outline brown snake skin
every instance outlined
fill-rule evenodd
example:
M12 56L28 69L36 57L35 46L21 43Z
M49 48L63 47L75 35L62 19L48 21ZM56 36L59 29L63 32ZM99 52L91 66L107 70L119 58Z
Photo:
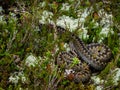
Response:
M69 41L69 45L71 50L68 52L61 52L58 54L57 61L58 66L63 67L66 69L72 69L72 71L68 74L66 74L66 78L70 76L71 74L72 78L73 79L69 79L71 80L78 83L81 82L85 82L89 79L91 75L91 71L89 67L91 67L95 69L96 70L103 70L109 61L112 55L111 51L106 45L97 43L93 43L88 45L85 45L85 44L80 38L75 35L71 33L70 32L69 38L72 38ZM57 32L59 33L57 34L61 34L61 35L65 33L66 31L65 29L59 26L57 26L55 27ZM73 65L74 61L75 56L79 61L78 63ZM53 28L53 25L49 25L49 28Z
M103 70L109 61L112 55L111 51L106 45L97 43L93 43L88 45L85 45L84 43L80 38L75 35L71 33L70 36L71 40L70 40L69 44L71 51L67 52L62 52L58 55L57 59L58 65L64 65L65 69L71 69L75 72L69 72L71 73L65 76L68 77L72 74L73 78L72 79L73 81L78 83L80 82L84 82L88 81L91 75L91 71L89 67L91 67L97 70ZM73 58L75 57L79 58L78 59L83 61L82 63L80 60L79 64L77 64L72 67L68 66L73 62ZM64 29L58 26L57 29L57 31L61 33L61 32L64 33L65 31Z

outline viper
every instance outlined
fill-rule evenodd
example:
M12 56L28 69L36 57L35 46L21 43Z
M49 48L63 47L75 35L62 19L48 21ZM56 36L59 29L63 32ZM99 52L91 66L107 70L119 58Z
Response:
M92 72L91 68L99 71L103 70L106 66L110 60L112 55L112 53L109 47L106 45L105 44L93 43L86 45L78 36L63 28L59 26L55 26L50 24L51 25L47 25L49 29L56 29L56 33L57 31L58 35L62 35L66 33L67 31L68 37L66 38L69 38L68 44L70 48L70 51L64 51L60 52L57 56L57 65L63 68L64 66L65 72L65 77L69 79L69 78L71 76L73 77L71 78L70 79L71 80L78 83L81 82L85 82L90 79L91 75L91 70ZM66 70L70 70L70 72L68 73L66 73ZM44 26L41 23L40 27ZM73 63L77 61L78 61L77 63Z
M103 70L110 60L112 55L112 53L109 47L104 44L94 43L90 43L92 44L87 45L76 35L72 33L70 33L69 36L70 39L68 45L69 43L70 51L68 52L60 52L58 55L57 59L57 63L60 67L60 65L64 65L65 69L70 70L72 71L68 74L66 74L66 77L69 77L71 74L73 78L72 79L73 81L78 83L81 82L85 82L89 80L91 75L91 69L90 67L93 67L91 68L96 70L100 71ZM65 29L59 26L57 26L57 30L58 32L62 32L63 35L66 31ZM71 67L71 65L74 61L75 56L79 61L80 62L75 65Z

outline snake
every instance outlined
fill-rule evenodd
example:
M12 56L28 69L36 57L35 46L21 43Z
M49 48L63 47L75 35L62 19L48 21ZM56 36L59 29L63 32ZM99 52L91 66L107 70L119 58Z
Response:
M49 24L51 25L47 25L49 29L56 29L57 33L61 35L66 34L64 33L69 32L68 39L69 37L69 41L68 44L70 48L70 51L61 51L57 56L56 62L57 60L57 65L61 67L59 68L64 68L65 74L65 78L71 81L74 81L75 83L86 82L90 79L91 75L93 69L99 71L103 70L106 66L110 60L112 55L112 53L110 49L107 45L98 43L92 43L87 45L83 42L81 38L60 26L56 26ZM67 73L67 71L68 70L71 72ZM78 63L75 63L76 62Z

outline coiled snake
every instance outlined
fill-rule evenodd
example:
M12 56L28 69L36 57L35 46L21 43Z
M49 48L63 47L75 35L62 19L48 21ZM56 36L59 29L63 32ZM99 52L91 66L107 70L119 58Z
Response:
M70 32L69 38L72 38L69 41L69 45L71 50L68 52L60 52L57 57L57 62L58 66L63 67L68 70L71 70L70 73L65 75L68 79L78 83L81 82L85 82L89 79L91 75L91 71L90 67L92 67L92 69L99 70L103 70L109 61L112 55L111 51L106 45L97 43L93 43L88 45L85 45L83 41L78 37L75 35L71 33ZM63 34L67 31L65 29L59 26L56 26L56 30L58 33L59 34ZM76 60L80 61L78 63L74 64L75 60L78 61ZM49 25L50 27L48 28L53 28L53 25Z

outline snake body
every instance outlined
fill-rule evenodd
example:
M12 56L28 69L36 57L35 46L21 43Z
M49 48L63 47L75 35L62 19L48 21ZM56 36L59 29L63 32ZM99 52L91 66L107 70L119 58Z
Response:
M82 58L82 60L83 60L92 67L96 69L97 70L102 70L106 65L106 61L107 63L111 55L111 52L109 48L103 44L97 44L99 43L88 45L90 46L86 46L81 39L74 35L72 35L73 40L72 40L71 44L73 45L70 45L72 49L73 47L76 52L77 52L78 56Z
M103 70L109 61L112 55L111 51L108 46L104 45L105 44L94 43L87 45L85 45L85 44L79 37L74 34L70 32L69 33L69 37L70 39L68 44L69 44L71 50L68 52L60 52L57 57L57 62L58 66L61 66L65 68L66 69L72 69L72 71L68 74L66 74L66 78L70 79L68 80L73 80L73 81L78 83L81 82L85 82L90 79L91 73L90 67L94 68L96 70ZM59 26L56 26L55 28L59 35L60 34L63 34L68 31L63 28ZM73 60L75 56L79 61L80 62L76 64L71 67L72 63L73 65ZM53 28L53 25L49 25L48 29L49 28Z
M72 80L75 82L79 83L80 82L85 82L89 80L91 75L91 72L90 67L91 67L97 70L103 70L109 61L112 55L111 51L109 47L103 44L96 43L92 43L88 45L84 45L86 44L77 36L71 33L70 32L70 37L68 38L71 38L69 42L69 44L71 51L67 52L63 52L59 54L57 59L58 63L58 65L64 65L65 63L65 68L67 69L71 69L75 72L71 72L65 76L69 78L71 76L72 76ZM76 57L80 60L82 60L82 62L78 62L80 63L76 65L71 68L69 65L70 64L73 62L73 58ZM57 30L58 32L63 34L64 32L65 34L65 29L61 27L57 26ZM62 63L59 62L61 61Z

